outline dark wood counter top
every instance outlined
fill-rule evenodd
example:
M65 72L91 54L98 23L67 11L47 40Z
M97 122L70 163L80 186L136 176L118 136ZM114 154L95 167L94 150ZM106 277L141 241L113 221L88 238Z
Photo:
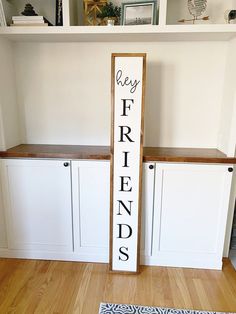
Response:
M229 158L223 153L217 149L193 148L168 148L160 147L162 148L156 147L144 147L144 161L155 161L178 162L184 162L217 163L221 163L236 164L236 158Z
M91 146L69 145L50 145L26 144L22 144L9 149L4 152L0 152L0 157L5 158L52 158L75 159L81 159L110 160L110 146Z
M89 146L67 145L42 145L22 144L5 151L0 152L0 158L51 158L74 159L110 160L110 146ZM144 147L144 156L143 160L152 162L153 161L176 162L217 163L236 164L236 158L229 158L223 153L216 149L181 148L168 148L148 147Z

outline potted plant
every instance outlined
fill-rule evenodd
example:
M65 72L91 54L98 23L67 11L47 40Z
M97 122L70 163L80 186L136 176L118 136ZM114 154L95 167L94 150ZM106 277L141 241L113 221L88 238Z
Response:
M118 24L121 13L121 7L115 6L111 1L101 8L101 12L96 16L101 19L105 25L109 25L109 26L113 25Z

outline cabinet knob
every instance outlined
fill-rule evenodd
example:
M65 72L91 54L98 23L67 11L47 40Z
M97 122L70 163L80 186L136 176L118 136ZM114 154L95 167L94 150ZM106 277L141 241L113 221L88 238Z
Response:
M66 161L64 164L64 167L68 167L69 165L68 161L67 163Z
M228 167L228 172L233 172L233 168L231 166L229 169Z
M154 166L153 165L149 165L149 169L152 169L150 170L154 169Z

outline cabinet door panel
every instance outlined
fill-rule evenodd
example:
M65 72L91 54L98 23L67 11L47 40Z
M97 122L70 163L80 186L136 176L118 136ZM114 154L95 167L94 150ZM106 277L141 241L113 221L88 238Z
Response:
M81 255L81 260L90 261L107 261L108 257L109 237L109 223L110 177L110 163L106 161L72 161L73 202L75 251Z
M147 257L151 256L152 231L153 215L153 205L154 186L155 168L155 164L153 163L144 163L143 166L143 178L142 205L143 203L142 210L142 217L141 226L142 224L141 233L141 254L143 261L144 264L145 262L145 257Z
M187 266L191 257L193 262L201 258L212 259L214 265L214 257L220 263L222 255L230 187L231 174L227 170L228 166L222 165L177 164L157 164L156 169L155 210L155 221L153 235L153 254L159 257L160 261L163 256L171 261L168 265L175 266ZM174 265L177 260L184 265Z
M107 262L109 257L109 228L110 206L110 163L106 161L72 161L72 168L73 192L73 205L75 250L80 256L81 261ZM151 256L152 225L153 203L153 192L155 169L154 171L154 164L149 163L144 165L143 172L143 201L142 222L141 245L141 253L143 256L143 262L145 262L145 257ZM153 169L148 169L151 164Z
M26 249L45 251L54 251L71 252L73 247L72 234L71 192L70 168L63 165L65 161L51 160L4 160L5 168L5 184L7 199L7 220L9 235L9 247L13 249Z

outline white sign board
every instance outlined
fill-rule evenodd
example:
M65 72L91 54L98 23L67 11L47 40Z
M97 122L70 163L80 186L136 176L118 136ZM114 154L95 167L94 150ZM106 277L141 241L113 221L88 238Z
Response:
M143 124L144 98L146 66L146 54L112 54L112 132L111 147L112 151L111 170L111 193L110 256L110 270L118 272L138 272L139 262L139 244L140 228L141 206L142 180L143 140Z

